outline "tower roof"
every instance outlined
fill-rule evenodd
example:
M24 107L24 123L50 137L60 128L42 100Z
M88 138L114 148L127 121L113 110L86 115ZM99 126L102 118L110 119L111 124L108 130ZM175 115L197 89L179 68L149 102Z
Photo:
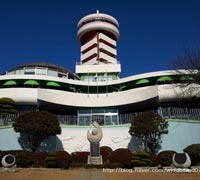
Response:
M77 35L81 44L82 44L87 41L87 39L97 32L103 32L103 33L108 35L111 38L115 40L118 40L119 38L119 24L117 20L113 17L107 14L101 13L97 10L97 13L87 15L81 19L80 20L77 25L77 31L78 29Z

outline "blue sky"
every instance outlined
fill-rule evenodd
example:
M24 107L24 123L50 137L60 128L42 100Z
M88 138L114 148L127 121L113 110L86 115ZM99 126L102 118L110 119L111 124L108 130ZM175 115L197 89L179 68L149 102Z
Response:
M39 61L52 63L60 65L74 72L76 62L79 62L80 56L80 45L76 36L77 31L76 28L78 21L84 16L96 12L97 8L100 12L109 14L113 16L119 21L120 27L120 38L117 45L118 59L121 63L122 67L121 77L142 73L161 70L173 69L173 60L179 55L183 54L184 49L195 49L200 47L200 0L23 0L0 0L0 73L19 65L30 62L37 62Z

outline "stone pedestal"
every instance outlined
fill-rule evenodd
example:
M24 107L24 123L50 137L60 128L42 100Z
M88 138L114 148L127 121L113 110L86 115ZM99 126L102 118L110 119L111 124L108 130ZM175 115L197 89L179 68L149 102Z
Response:
M15 173L16 172L15 169L9 168L4 168L3 167L2 172L7 173Z
M97 157L91 157L89 154L88 159L87 165L88 164L99 165L103 164L102 156L101 155Z
M94 157L100 156L100 147L99 142L90 142L90 154L93 158Z
M88 157L88 164L92 164L97 165L103 164L102 157L100 154L100 147L99 142L91 142L90 145L90 155Z

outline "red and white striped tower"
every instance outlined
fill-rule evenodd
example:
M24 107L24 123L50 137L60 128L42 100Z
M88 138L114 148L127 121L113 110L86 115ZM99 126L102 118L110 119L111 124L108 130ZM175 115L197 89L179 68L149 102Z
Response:
M80 63L76 67L76 73L82 76L88 74L95 74L95 77L98 77L99 74L106 76L105 74L114 74L118 79L118 75L121 71L121 66L118 62L116 58L117 54L116 45L119 38L119 25L117 20L113 17L109 15L101 13L97 10L97 13L88 15L82 18L78 23L77 28L78 30L77 35L81 45L81 52Z

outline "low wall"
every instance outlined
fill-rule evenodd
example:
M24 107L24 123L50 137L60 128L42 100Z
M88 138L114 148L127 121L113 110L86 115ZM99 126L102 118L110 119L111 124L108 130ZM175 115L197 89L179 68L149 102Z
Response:
M93 129L93 127L77 126L62 126L62 134L54 137L50 137L45 141L42 144L39 149L39 151L47 151L64 150L70 153L77 151L89 151L89 143L87 139L87 131ZM189 123L183 122L169 121L168 134L163 136L161 147L160 151L165 150L174 150L181 153L183 149L189 145L194 144L200 143L200 123ZM130 124L126 125L120 126L107 126L103 127L103 137L100 143L101 146L110 146L114 150L120 148L128 148L133 151L141 148L141 144L140 141L131 137L128 132ZM15 133L12 127L5 127L0 129L0 150L7 150L26 149L27 142L23 139L25 138L18 133Z

